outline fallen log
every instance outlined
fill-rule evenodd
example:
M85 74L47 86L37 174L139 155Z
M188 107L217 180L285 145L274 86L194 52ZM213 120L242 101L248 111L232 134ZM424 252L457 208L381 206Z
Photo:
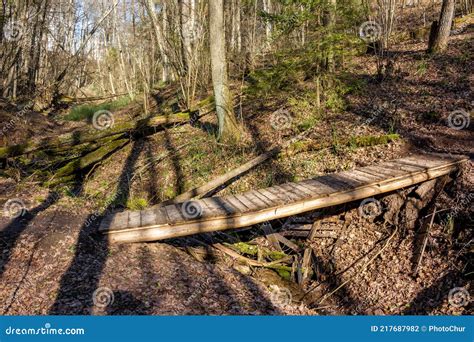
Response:
M142 119L136 122L125 122L117 124L110 128L102 131L77 131L65 134L55 137L50 137L37 141L29 142L22 144L4 147L0 148L0 158L10 158L42 150L53 150L59 148L67 148L81 144L88 143L119 134L123 134L133 132L135 134L146 129L155 129L168 126L175 124L188 122L192 116L192 112L184 112L165 116L159 116Z
M286 154L290 155L294 155L299 153L318 150L322 150L331 147L335 145L350 147L355 148L367 147L379 145L383 145L400 139L400 136L397 134L385 134L387 135L371 136L358 136L346 138L343 138L336 142L327 141L321 142L314 141L300 142L296 141L289 145L285 152Z
M225 174L199 187L190 190L186 192L181 194L174 198L170 200L160 203L157 207L165 206L171 204L183 202L191 199L197 197L207 197L208 193L209 193L231 181L236 178L240 177L247 172L265 161L275 156L281 152L281 148L275 148L270 151L263 154L253 159L237 168L232 170Z
M112 153L126 145L130 140L128 139L121 139L112 141L92 152L84 156L74 160L59 169L54 175L53 179L49 180L46 184L50 186L70 181L72 176L90 167L96 163L102 160Z
M112 141L125 138L124 134L118 134L113 136L107 137L91 143L86 143L68 148L60 148L49 150L44 150L36 152L32 160L25 159L27 168L38 169L38 166L51 170L61 166L70 161L86 155L98 149L102 146Z

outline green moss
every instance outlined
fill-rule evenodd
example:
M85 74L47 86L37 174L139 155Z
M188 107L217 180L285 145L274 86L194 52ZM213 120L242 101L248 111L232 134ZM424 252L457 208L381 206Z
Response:
M386 134L388 135L372 136L362 136L352 137L349 142L348 145L353 148L367 147L371 146L387 144L387 143L395 141L400 139L400 136L397 134Z
M99 161L112 152L126 144L130 140L124 139L120 139L122 140L113 141L86 155L71 162L67 164L56 172L55 177L60 178L73 174L76 172L84 169Z
M242 254L248 255L251 256L257 256L258 254L259 248L257 245L253 245L243 242L239 242L228 246L230 247L237 250ZM279 260L287 256L285 253L278 251L272 251L265 248L261 248L262 254L265 257L273 261Z
M270 266L269 268L275 271L279 274L279 276L288 281L292 280L291 279L292 268L288 266L276 265L274 266Z
M20 155L30 146L27 144L20 144L22 145L17 145L5 147L1 147L0 150L0 158L5 158L9 156L13 156Z

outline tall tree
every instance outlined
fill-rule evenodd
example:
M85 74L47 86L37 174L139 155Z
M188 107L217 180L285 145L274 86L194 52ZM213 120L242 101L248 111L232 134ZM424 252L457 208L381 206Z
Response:
M455 6L455 0L443 0L439 23L435 22L433 23L428 50L430 53L434 53L443 52L447 47L453 19Z
M211 67L216 109L219 123L219 140L225 140L238 141L241 136L241 130L238 124L233 110L232 97L229 89L226 56L224 17L224 5L223 0L213 0L209 2L210 41Z

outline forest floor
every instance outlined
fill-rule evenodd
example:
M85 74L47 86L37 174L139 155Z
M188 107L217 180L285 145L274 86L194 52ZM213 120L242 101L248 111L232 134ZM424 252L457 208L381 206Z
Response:
M451 289L463 287L472 292L472 220L474 208L470 200L474 185L472 158L474 151L472 124L460 129L450 128L448 117L455 110L473 111L474 29L470 29L453 37L448 52L438 56L426 56L425 43L407 42L396 45L389 53L391 71L381 79L376 77L376 57L368 55L357 57L344 76L349 88L337 99L344 104L326 111L316 110L313 102L314 82L301 80L292 91L276 91L264 97L240 97L238 114L246 128L246 142L240 147L224 146L213 138L215 115L206 116L197 126L183 125L134 141L102 162L80 186L73 190L52 192L33 181L20 181L12 174L0 178L0 203L20 197L28 208L26 214L14 220L0 217L0 293L3 300L0 307L1 314L152 314L156 315L213 314L469 314L473 306L455 306L447 301ZM219 252L202 261L188 253L193 240L185 238L153 243L110 245L95 232L98 220L89 225L91 215L104 208L116 190L126 185L128 191L121 206L136 209L159 203L218 176L272 147L281 144L308 126L311 130L308 141L329 143L327 148L292 152L262 165L241 178L218 194L236 193L394 159L418 151L464 154L472 157L463 175L441 195L437 208L456 213L452 227L443 224L441 215L435 222L419 274L415 278L411 274L415 231L400 230L381 255L364 269L358 268L367 260L366 253L390 233L386 225L358 216L356 203L325 211L322 225L339 228L338 244L332 239L315 239L309 243L323 266L317 278L301 286L283 279L271 270L245 267ZM37 114L23 116L16 124L9 142L18 142L34 136L67 132L88 124L59 121ZM396 132L402 138L385 144L364 147L344 144L343 137L377 136ZM113 113L116 121L133 119L141 109L135 104ZM255 228L240 238L266 244L259 228ZM270 126L276 112L291 123L276 131ZM347 281L346 286L322 303L317 299ZM3 104L0 111L4 123L16 110Z

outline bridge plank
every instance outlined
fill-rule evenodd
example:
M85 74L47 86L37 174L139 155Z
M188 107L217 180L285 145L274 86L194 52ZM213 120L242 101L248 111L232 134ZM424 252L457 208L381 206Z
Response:
M130 213L129 211L128 222L127 227L130 228L136 227L140 227L141 225L141 212L139 211L131 211Z
M256 205L242 194L238 194L234 196L249 209L248 210L252 211L253 210L257 210L258 208Z
M152 209L150 210L143 210L141 213L141 226L150 226L155 225L155 224L157 220L157 211Z
M260 209L268 207L268 204L264 202L264 201L260 199L255 195L254 195L252 191L251 191L243 194L243 196L249 200L250 202L254 203L255 207L255 208Z
M285 199L280 197L277 195L269 191L267 190L269 189L260 189L257 191L267 198L277 205L280 205L285 203Z
M225 197L227 202L228 202L234 207L239 210L240 213L243 213L248 211L250 209L247 207L239 200L233 195Z
M261 201L265 203L267 207L271 207L277 205L277 203L275 203L275 201L269 199L257 190L253 190L252 193L255 197L259 198Z
M184 209L184 203L182 204L174 204L166 206L164 208L168 217L168 222L174 224L184 222L188 219L184 216L182 212Z

